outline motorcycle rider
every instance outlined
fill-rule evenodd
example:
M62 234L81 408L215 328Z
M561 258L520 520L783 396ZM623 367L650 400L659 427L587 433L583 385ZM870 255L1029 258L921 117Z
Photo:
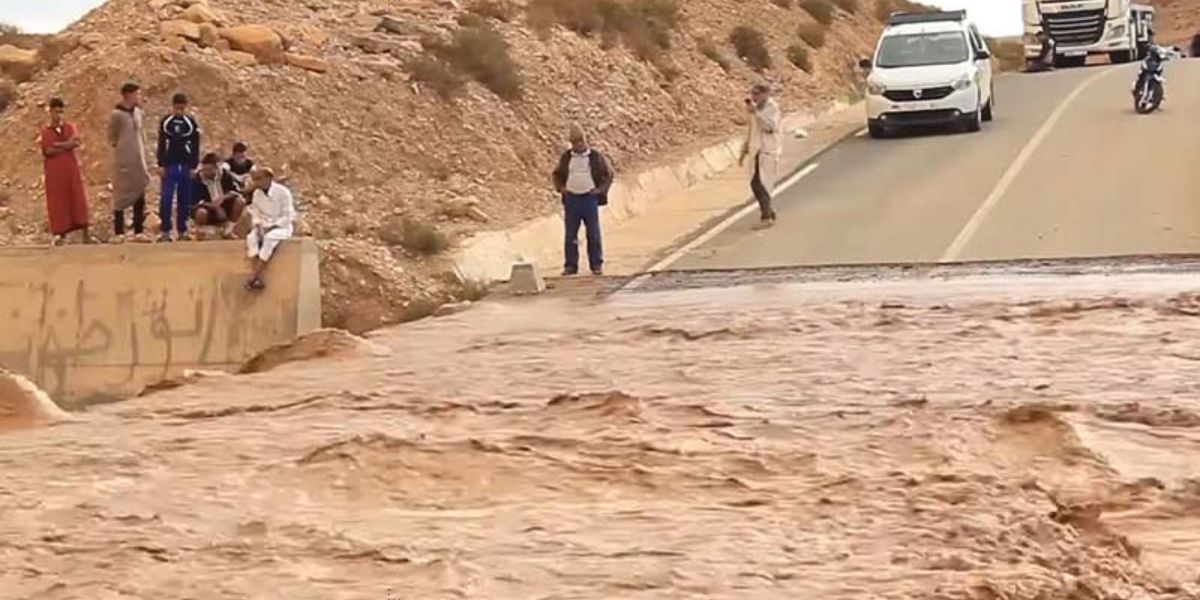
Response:
M1133 89L1133 93L1136 97L1145 82L1146 77L1163 76L1163 64L1167 59L1167 55L1163 48L1154 43L1153 38L1153 32L1151 29L1150 36L1150 40L1146 57L1143 61L1141 69L1137 78ZM1161 91L1161 100L1165 100L1165 88Z
M1042 72L1054 69L1055 55L1055 42L1050 37L1044 28L1037 35L1037 39L1040 44L1040 48L1038 56L1033 60L1028 69L1029 72Z

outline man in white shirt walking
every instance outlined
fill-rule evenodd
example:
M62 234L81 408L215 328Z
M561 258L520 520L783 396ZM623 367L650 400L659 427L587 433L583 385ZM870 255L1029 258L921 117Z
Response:
M595 276L603 275L603 258L599 208L607 204L607 196L613 181L613 172L603 156L598 150L590 147L581 128L574 126L569 135L571 146L560 158L558 166L553 173L553 180L557 191L561 194L564 208L565 235L564 252L565 257L563 276L577 275L579 260L578 235L581 224L586 228L587 249L590 269Z
M768 85L760 83L753 86L750 91L750 97L746 99L746 106L752 117L748 135L743 145L739 163L744 165L747 156L754 156L754 167L751 183L751 189L760 207L761 219L758 228L772 227L776 220L776 213L773 207L773 194L777 179L780 159L782 152L782 117L780 107L772 96Z
M252 219L252 228L246 239L247 245L247 254L254 264L252 278L246 282L247 289L253 291L265 289L263 275L269 262L280 243L292 237L296 212L293 196L289 189L280 184L274 182L274 172L268 168L260 168L252 173L252 201L248 208Z

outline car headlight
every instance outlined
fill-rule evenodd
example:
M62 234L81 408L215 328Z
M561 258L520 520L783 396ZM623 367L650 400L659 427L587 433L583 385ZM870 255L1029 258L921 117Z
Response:
M880 96L884 94L887 90L885 86L877 82L868 82L867 86L867 90L868 94L876 96Z
M953 82L952 86L955 90L959 91L963 91L971 88L973 83L973 79L969 76L964 76Z
M1108 39L1113 39L1120 38L1125 36L1127 32L1127 26L1124 24L1119 24L1111 29L1108 34Z

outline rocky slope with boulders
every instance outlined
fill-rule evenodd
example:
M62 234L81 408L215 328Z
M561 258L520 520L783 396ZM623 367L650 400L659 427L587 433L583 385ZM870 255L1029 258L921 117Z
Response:
M12 103L0 116L0 244L47 243L40 156L35 141L47 98L61 95L85 134L83 157L97 236L105 238L109 229L108 153L102 132L121 82L137 80L145 89L151 123L167 110L172 93L187 92L205 129L205 150L226 151L235 140L248 141L254 158L279 170L299 197L306 231L322 246L327 324L359 331L423 315L441 303L476 290L452 276L446 256L453 246L479 230L506 228L557 209L546 181L570 123L582 123L623 174L735 132L746 122L740 98L748 83L765 79L777 86L786 109L817 108L853 97L858 87L857 59L871 50L883 15L900 4L892 0L667 0L463 0L110 0L61 34L21 46L0 44L0 88L11 87Z

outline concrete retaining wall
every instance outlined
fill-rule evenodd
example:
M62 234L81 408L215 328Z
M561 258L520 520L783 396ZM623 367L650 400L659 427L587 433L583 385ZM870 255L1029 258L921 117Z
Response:
M513 262L532 262L545 272L556 274L562 262L562 216L556 213L535 219L509 230L481 232L465 241L454 256L456 268L461 278L486 282L507 281ZM656 201L670 197L736 166L744 134L740 134L693 154L673 164L662 166L638 173L619 173L610 194L609 205L601 211L603 229L607 231L643 213ZM816 113L799 113L788 115L784 121L786 132L805 127L822 116L847 107L843 102Z
M0 248L0 366L27 376L66 408L130 397L150 384L181 375L185 369L229 370L265 348L319 327L321 314L318 251L312 239L290 241L279 250L267 274L268 288L259 294L242 289L248 272L243 242L219 242L108 246L71 246L56 248Z

